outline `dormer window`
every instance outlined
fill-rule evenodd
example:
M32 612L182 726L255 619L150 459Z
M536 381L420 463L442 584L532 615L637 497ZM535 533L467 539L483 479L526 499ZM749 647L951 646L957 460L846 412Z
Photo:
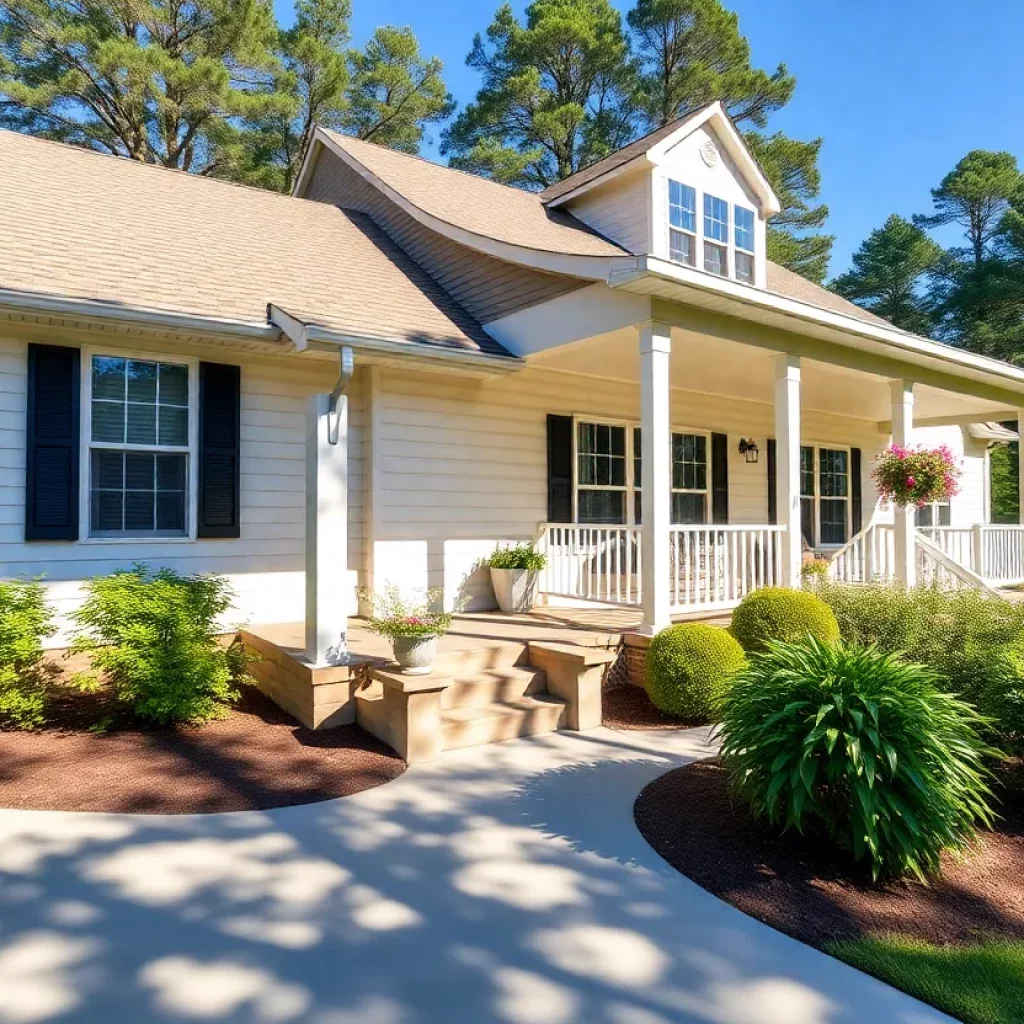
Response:
M722 276L728 276L729 205L723 200L709 194L704 194L704 270Z
M755 279L754 266L755 233L754 228L754 212L738 205L734 207L735 245L735 279L752 285Z
M691 266L695 265L696 239L696 193L694 188L670 179L669 187L670 259Z

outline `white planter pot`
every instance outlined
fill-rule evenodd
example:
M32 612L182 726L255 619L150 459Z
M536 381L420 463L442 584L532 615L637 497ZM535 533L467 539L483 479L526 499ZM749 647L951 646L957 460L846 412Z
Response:
M430 674L437 652L438 636L423 637L419 636L397 637L392 638L394 658L403 674L418 675Z
M539 578L538 570L490 568L490 573L496 599L501 611L508 613L513 612L522 613L531 611L535 604Z

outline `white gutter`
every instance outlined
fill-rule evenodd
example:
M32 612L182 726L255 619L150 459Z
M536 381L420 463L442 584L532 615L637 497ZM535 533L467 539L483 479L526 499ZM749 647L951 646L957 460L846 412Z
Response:
M756 322L768 323L750 315L752 309L787 316L843 333L850 340L837 342L855 348L857 338L865 339L895 350L892 355L937 361L946 364L946 372L1024 394L1024 370L1001 361L892 328L873 324L849 314L837 312L728 279L720 278L652 256L638 256L631 260L615 260L608 277L610 287L631 291L646 278L655 279L678 287L687 293L677 300Z
M356 351L423 363L482 372L491 375L502 375L522 369L527 364L521 358L511 355L503 356L482 352L420 342L412 343L383 338L350 334L303 321L272 303L268 307L268 320L292 341L297 351L304 351L316 343L323 345L349 347Z
M69 298L39 293L0 288L0 310L7 310L53 316L102 320L188 333L203 333L246 337L271 342L280 341L281 330L266 321L243 321L235 319L182 313L91 299Z

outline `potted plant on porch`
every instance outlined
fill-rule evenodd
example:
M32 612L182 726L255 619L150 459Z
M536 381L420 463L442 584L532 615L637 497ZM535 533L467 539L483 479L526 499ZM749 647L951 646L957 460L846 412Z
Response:
M412 675L430 674L437 653L438 639L449 629L454 612L434 610L442 606L443 593L439 588L426 591L420 601L405 600L397 586L387 586L382 594L361 590L360 596L372 610L366 621L368 630L391 639L394 659L402 673Z
M496 548L488 560L492 583L498 605L502 612L529 612L535 604L540 572L546 566L546 557L529 543L523 543L513 546Z

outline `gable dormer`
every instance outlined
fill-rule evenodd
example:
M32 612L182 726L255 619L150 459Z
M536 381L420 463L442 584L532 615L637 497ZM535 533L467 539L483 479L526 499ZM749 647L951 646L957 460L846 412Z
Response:
M589 226L635 254L653 256L706 273L722 276L761 288L766 288L766 220L780 209L777 198L743 140L718 102L660 129L542 193L548 208L564 208Z

